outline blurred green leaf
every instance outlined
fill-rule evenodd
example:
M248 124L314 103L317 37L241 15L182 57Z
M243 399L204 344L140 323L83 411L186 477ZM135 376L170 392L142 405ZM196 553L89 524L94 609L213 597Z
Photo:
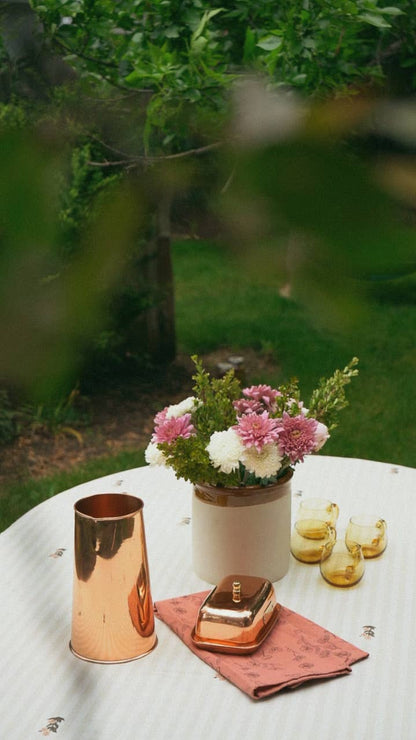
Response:
M274 50L281 46L283 40L279 36L275 35L267 35L259 40L256 45L260 48L264 50L269 51Z
M358 16L358 19L375 27L382 29L387 29L391 27L391 24L387 21L380 15L373 13L363 13Z
M404 11L400 8L396 6L385 6L387 7L379 8L380 12L384 15L389 15L393 16L404 15Z
M21 133L2 136L0 167L0 303L0 344L6 349L0 355L0 376L10 384L42 400L59 396L73 384L84 344L100 324L109 293L119 278L124 265L124 256L137 236L143 216L140 192L128 182L108 189L93 205L89 227L84 233L81 248L69 265L63 261L57 248L59 220L59 184L66 167L61 147L50 138L47 143L39 134Z
M416 269L416 233L413 227L405 223L398 201L380 186L375 170L342 139L335 137L332 119L327 130L316 123L319 116L311 105L301 120L295 110L287 109L287 101L262 102L256 91L256 117L245 100L247 121L246 131L251 139L230 151L229 167L234 166L234 174L225 195L224 213L232 227L234 251L245 260L248 267L268 283L274 281L277 289L289 290L290 295L307 305L324 324L340 327L359 321L368 306L368 280L380 275L408 274ZM359 103L362 119L367 115ZM255 122L257 126L257 137L252 127Z

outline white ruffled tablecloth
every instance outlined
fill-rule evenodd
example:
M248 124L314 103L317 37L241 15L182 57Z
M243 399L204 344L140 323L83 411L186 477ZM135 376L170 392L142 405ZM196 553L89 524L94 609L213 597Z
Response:
M414 740L416 733L415 668L416 664L416 469L364 460L321 456L311 457L297 467L292 486L294 516L301 498L324 497L339 503L338 529L341 536L350 515L366 512L383 517L388 523L389 546L380 558L367 562L363 581L349 589L334 589L321 578L318 566L305 565L291 558L289 574L275 584L277 601L370 653L369 658L354 665L349 675L299 687L256 703L193 654L164 623L155 620L159 644L153 652L137 661L118 665L91 664L78 659L69 651L72 593L73 553L73 503L81 497L102 492L125 492L142 497L153 601L207 589L207 585L193 573L191 559L191 485L177 480L168 469L145 467L118 473L72 488L37 506L0 535L1 588L0 611L0 653L2 661L0 684L0 736L6 740L26 740L48 734L61 740L124 740L253 739L319 740Z

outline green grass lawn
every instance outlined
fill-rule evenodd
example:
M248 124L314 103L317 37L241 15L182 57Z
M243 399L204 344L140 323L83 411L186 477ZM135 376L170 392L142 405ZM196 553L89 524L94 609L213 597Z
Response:
M3 530L19 517L41 502L62 491L66 490L89 480L112 474L116 471L121 471L145 465L143 450L129 452L125 451L115 455L93 460L70 471L61 473L35 480L29 479L17 482L4 491L0 497L0 531Z
M338 367L343 368L354 355L360 358L360 374L347 389L350 406L342 412L339 425L325 447L325 454L371 459L410 466L416 466L416 397L414 389L416 373L415 337L416 333L416 306L412 304L374 301L352 329L335 332L319 326L315 316L291 300L280 297L275 287L255 281L228 258L219 246L207 242L183 241L175 244L174 257L177 332L180 350L189 353L202 353L223 345L244 353L245 347L272 352L278 363L279 373L273 377L252 379L276 385L294 376L298 377L305 402L321 376L329 376Z
M315 316L291 300L281 298L275 286L256 281L228 257L220 246L206 241L185 240L174 243L173 252L176 296L176 316L178 347L184 354L205 353L222 346L231 348L244 355L244 349L250 347L261 353L270 352L277 361L278 373L269 377L249 378L254 382L265 382L276 386L294 376L299 379L305 403L320 377L331 375L335 369L344 367L354 355L360 358L360 374L347 389L350 406L342 412L339 425L324 448L324 454L372 459L415 467L416 463L416 417L414 379L416 375L415 333L416 325L416 307L402 299L406 292L402 285L400 302L395 302L391 285L387 286L389 301L375 301L353 330L335 332L319 326ZM0 527L4 528L32 506L60 491L87 480L143 464L144 460L142 450L94 461L73 471L37 481L28 480L9 489L0 500ZM414 294L414 282L410 287Z

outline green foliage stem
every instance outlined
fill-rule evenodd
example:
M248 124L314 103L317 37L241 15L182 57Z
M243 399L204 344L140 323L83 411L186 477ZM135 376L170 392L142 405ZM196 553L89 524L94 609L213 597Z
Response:
M235 410L232 403L241 396L241 384L234 374L233 370L228 371L224 377L218 379L210 377L209 373L205 371L198 357L195 355L191 358L197 368L193 378L195 384L193 388L196 397L203 402L196 410L194 416L197 430L204 430L204 443L208 444L209 438L214 431L222 431L235 423Z
M195 384L193 388L195 395L202 403L198 405L193 414L193 423L198 435L187 439L178 438L173 446L167 443L160 444L160 448L166 456L168 464L173 466L178 476L191 481L199 480L214 485L238 485L240 481L239 472L224 474L213 468L206 449L212 434L216 431L221 431L227 429L235 423L235 410L232 402L241 396L241 386L232 369L223 378L212 378L202 366L201 362L195 354L192 358L196 369L193 378Z
M348 365L342 370L336 370L332 376L328 379L321 378L318 386L312 393L309 409L309 414L316 419L325 423L330 430L336 427L337 423L336 419L338 412L347 406L348 402L345 395L345 387L359 371L355 368L358 363L358 358L354 357Z

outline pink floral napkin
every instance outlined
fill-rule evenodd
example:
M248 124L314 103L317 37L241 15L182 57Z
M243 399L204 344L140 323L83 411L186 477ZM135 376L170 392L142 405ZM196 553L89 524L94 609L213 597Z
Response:
M367 653L329 632L315 623L282 606L280 619L269 635L256 652L246 655L221 654L200 649L195 646L191 638L191 633L196 621L199 608L209 592L205 591L154 603L156 616L167 624L196 655L254 699L260 699L289 687L294 688L310 680L329 678L350 673L352 664L367 657Z

